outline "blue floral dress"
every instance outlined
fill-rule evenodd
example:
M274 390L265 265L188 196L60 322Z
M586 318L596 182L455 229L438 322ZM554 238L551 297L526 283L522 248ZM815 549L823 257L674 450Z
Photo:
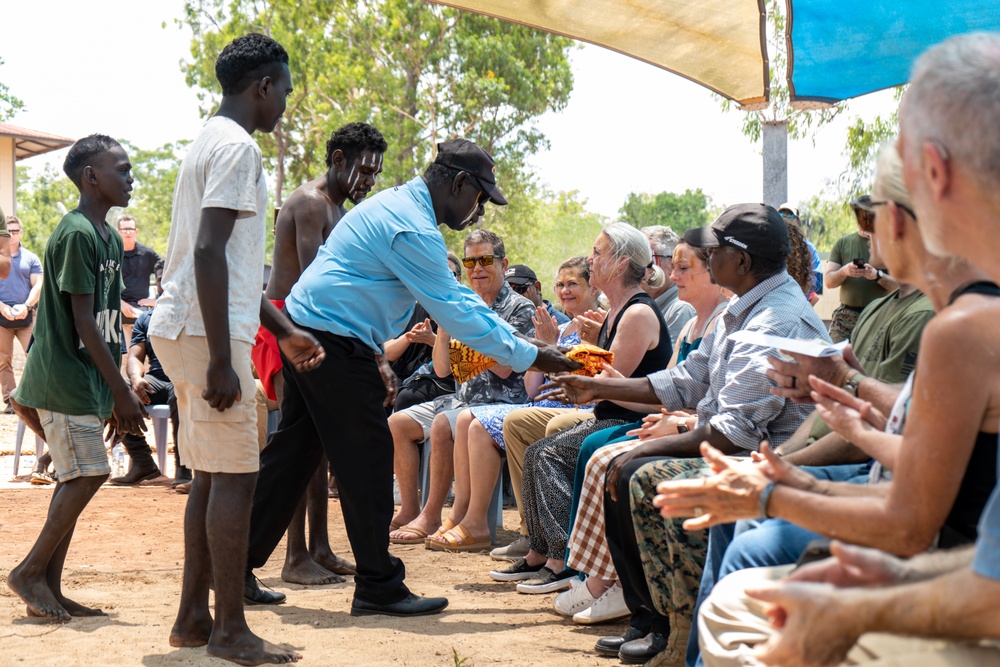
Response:
M505 417L516 409L536 407L545 408L564 408L571 407L561 402L549 400L542 400L519 404L511 404L505 403L481 405L470 408L475 418L479 420L502 451L505 451L502 426ZM558 345L570 346L582 343L578 333L574 332L568 335L559 337ZM561 328L561 332L567 328L568 323Z

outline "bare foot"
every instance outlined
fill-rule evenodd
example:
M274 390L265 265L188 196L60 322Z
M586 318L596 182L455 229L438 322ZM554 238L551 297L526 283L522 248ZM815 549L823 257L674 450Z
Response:
M311 554L313 560L322 567L329 571L339 575L355 575L357 572L355 564L338 556L328 549L325 549Z
M28 616L45 618L60 622L66 622L71 619L71 615L57 600L43 577L35 578L25 577L20 565L9 573L7 583L9 588L26 603Z
M302 656L291 649L284 649L258 637L248 630L238 635L231 637L224 644L213 636L207 647L207 654L231 661L241 665L282 664L298 661Z
M106 616L108 615L99 608L89 608L64 596L60 595L57 598L60 604L74 617L83 617Z
M392 531L396 530L408 524L412 521L417 518L416 514L407 517L401 513L397 513L391 520L389 529Z
M185 616L183 622L179 617L170 632L169 641L170 646L179 648L184 647L200 647L208 644L213 630L213 619L209 613L205 617L197 618Z
M286 582L304 585L326 585L346 582L345 578L326 569L311 559L304 558L291 563L286 559L281 575L282 580Z

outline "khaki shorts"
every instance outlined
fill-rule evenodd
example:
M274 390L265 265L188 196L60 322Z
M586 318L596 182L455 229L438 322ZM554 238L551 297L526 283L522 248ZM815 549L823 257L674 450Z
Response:
M104 442L104 420L96 415L70 415L38 409L39 420L44 430L58 481L62 483L81 477L93 477L109 475L111 471Z
M178 405L180 452L182 464L196 471L231 473L253 473L259 471L259 457L256 412L256 387L251 365L251 343L234 340L230 342L233 368L239 379L241 394L239 400L230 408L222 412L212 408L201 395L205 389L209 356L207 338L203 336L191 336L182 331L176 340L151 336L151 343L166 373L173 383Z

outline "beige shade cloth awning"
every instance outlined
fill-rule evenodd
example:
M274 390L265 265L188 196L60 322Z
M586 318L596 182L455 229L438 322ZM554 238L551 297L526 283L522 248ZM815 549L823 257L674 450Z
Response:
M765 34L764 0L429 0L435 3L483 14L599 45L665 69L702 85L746 108L764 108L769 98L769 81Z
M63 148L71 145L76 141L73 139L41 132L4 123L0 123L0 137L10 137L14 140L15 156L16 160L20 160Z

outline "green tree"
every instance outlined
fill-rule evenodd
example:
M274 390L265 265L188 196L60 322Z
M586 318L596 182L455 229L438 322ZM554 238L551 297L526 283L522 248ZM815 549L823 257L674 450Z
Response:
M819 196L815 196L800 205L800 220L806 232L806 236L816 247L819 252L829 252L837 239L855 230L857 225L854 215L849 205L849 198L825 199Z
M586 201L581 199L577 191L556 193L544 193L534 196L521 196L509 205L517 210L500 212L491 228L504 239L507 255L511 264L525 264L532 268L542 283L545 298L554 301L552 288L557 267L572 256L589 256L594 241L607 221L601 215L586 211ZM463 242L469 231L443 230L447 246L461 257ZM510 218L524 223L510 224Z
M705 225L711 221L711 199L700 189L686 191L680 194L664 192L655 195L630 193L619 211L620 219L638 228L653 225L661 225L669 227L680 234L689 229Z
M126 141L121 140L133 165L132 175L134 180L132 198L127 209L113 208L109 213L109 220L116 221L119 215L127 213L135 217L140 230L138 241L155 249L162 256L166 253L172 214L173 193L181 158L188 141L169 143L151 150L142 149Z
M20 111L25 107L24 102L12 94L11 94L7 85L0 81L0 122L5 122L10 120ZM4 60L0 57L0 66L4 65Z
M61 170L47 163L41 170L34 171L25 166L17 165L17 216L22 221L24 232L21 241L27 248L41 257L44 251L44 246L52 232L65 213L75 207L79 200L79 191Z
M788 125L788 137L795 140L814 136L815 131L848 108L844 102L833 105L810 104L808 108L794 108L790 102L790 93L786 79L788 57L785 39L786 19L783 8L784 3L774 0L768 0L766 4L767 20L767 46L769 55L770 103L766 109L743 109L741 132L754 143L761 141L763 124L767 122L786 121ZM734 110L733 102L720 96L719 100L724 111Z
M331 131L343 123L362 119L379 127L390 143L382 184L402 183L415 175L431 158L436 142L461 135L478 142L497 157L499 178L513 198L530 189L531 177L524 172L525 158L547 144L532 121L546 111L564 108L573 84L567 55L572 42L565 38L436 5L400 0L188 0L183 21L193 31L192 62L183 65L190 84L199 88L202 111L207 116L219 102L213 68L216 56L228 41L253 29L268 34L283 44L290 53L294 92L278 131L257 138L275 180L272 188L279 206L289 185L294 187L324 171L324 144Z
M121 139L133 166L133 196L127 209L111 208L107 220L113 224L119 215L126 212L136 217L140 228L139 242L152 247L162 255L166 252L171 219L173 190L180 161L179 156L187 142L170 143L152 150L144 150ZM46 241L64 214L75 207L79 200L79 192L61 170L47 163L41 170L37 171L18 165L18 217L23 221L25 232L23 241L28 248L39 254L43 252Z

